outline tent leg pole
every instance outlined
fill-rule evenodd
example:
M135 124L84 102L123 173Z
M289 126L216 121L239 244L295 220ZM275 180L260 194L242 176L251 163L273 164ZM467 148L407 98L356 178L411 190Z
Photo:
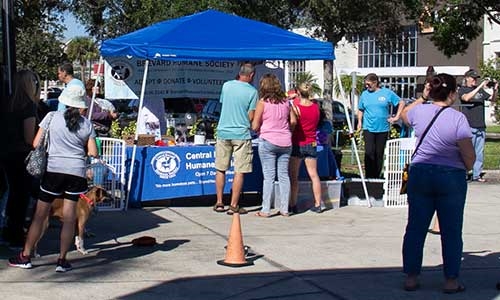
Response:
M368 207L373 207L370 201L365 179L360 160L359 155L357 148L356 140L354 137L352 125L349 117L347 108L345 104L346 102L346 97L345 92L342 85L340 77L336 69L335 63L333 63L333 72L336 78L339 85L339 89L341 93L342 103L345 109L344 109L347 122L349 129L349 133L351 141L351 144L353 148L357 163L359 172L360 174L363 188Z
M137 129L141 121L142 116L141 112L142 110L144 99L145 89L146 85L146 81L148 73L149 60L146 60L145 62L143 79L142 84L139 105L138 116L134 139L134 143L132 156L129 170L129 174L127 186L127 195L126 202L125 206L128 207L129 200L132 180L133 178L134 164L137 145L138 137L138 133Z

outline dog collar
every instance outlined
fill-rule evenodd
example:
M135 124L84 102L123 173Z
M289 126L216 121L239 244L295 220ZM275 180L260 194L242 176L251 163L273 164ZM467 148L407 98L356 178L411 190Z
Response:
M86 201L89 205L90 206L92 207L94 203L94 201L84 194L82 194L84 193L80 194L80 198Z

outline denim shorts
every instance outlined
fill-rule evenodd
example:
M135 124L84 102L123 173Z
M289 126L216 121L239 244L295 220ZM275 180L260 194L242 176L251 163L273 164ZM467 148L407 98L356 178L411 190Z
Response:
M317 157L317 149L315 144L309 144L301 146L297 145L292 145L292 150L291 155L292 157L305 158L309 158L316 159Z

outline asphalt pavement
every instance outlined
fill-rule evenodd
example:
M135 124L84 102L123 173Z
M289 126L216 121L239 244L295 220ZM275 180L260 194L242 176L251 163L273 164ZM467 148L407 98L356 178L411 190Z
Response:
M461 281L466 285L466 292L446 296L441 290L443 282L440 240L438 235L429 235L426 241L420 290L408 293L402 289L401 244L407 217L406 208L347 206L326 211L321 214L307 212L287 217L279 216L264 218L255 216L258 206L252 206L249 214L240 216L244 244L250 247L247 259L253 262L252 266L233 268L217 265L217 261L226 258L225 245L234 218L223 213L215 213L206 203L213 201L207 198L202 205L147 207L120 212L100 212L89 221L88 228L95 236L86 239L86 246L91 252L85 256L73 251L68 255L74 270L63 274L55 272L60 224L56 222L48 231L38 248L43 257L33 259L34 268L29 270L7 267L7 257L15 253L0 245L0 299L196 299L211 300L234 299L334 299L345 300L350 299L500 299L500 293L494 286L500 278L500 186L497 180L493 179L486 183L473 183L469 185L463 233L464 247ZM142 236L153 236L159 244L151 247L141 247L130 244L133 239Z

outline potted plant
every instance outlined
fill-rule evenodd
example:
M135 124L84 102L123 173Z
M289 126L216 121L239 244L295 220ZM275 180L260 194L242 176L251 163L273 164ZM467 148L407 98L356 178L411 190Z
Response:
M196 121L192 126L189 132L189 136L194 136L194 144L197 145L205 144L206 136L206 130L205 123L202 117L196 120Z

